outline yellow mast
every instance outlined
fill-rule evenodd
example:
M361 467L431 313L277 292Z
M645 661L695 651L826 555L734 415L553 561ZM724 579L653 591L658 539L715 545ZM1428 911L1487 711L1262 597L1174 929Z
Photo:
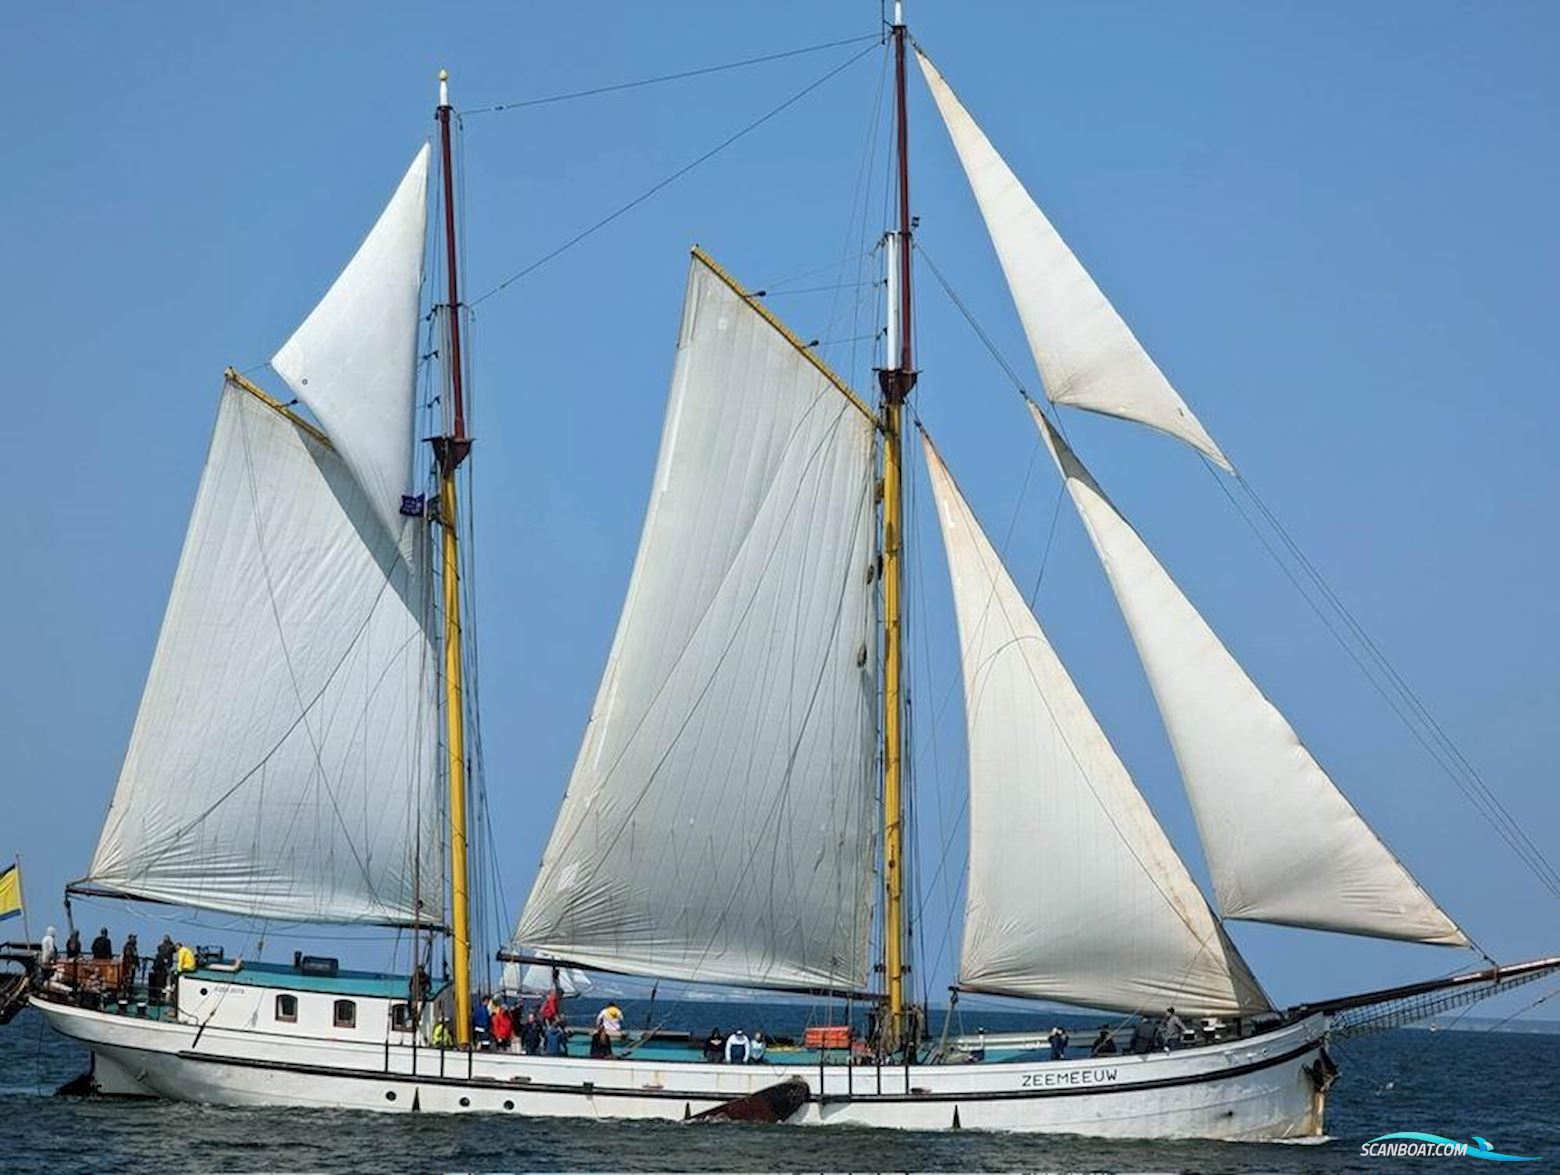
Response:
M884 965L889 1013L883 1045L891 1051L899 1046L906 1004L904 992L904 833L902 778L902 748L903 681L901 627L902 551L902 401L888 396L882 410L883 483L882 540L883 562L884 681L883 697L884 778L883 789L884 825Z
M913 359L911 280L912 219L910 214L905 60L907 32L897 0L892 31L895 53L899 228L884 239L887 265L888 317L884 369L879 373L882 392L883 496L882 518L884 659L883 718L884 758L883 792L884 896L883 964L887 1014L879 1045L889 1052L914 1041L907 1039L909 1002L906 998L905 839L903 772L904 669L902 660L903 406L916 381Z
M454 1037L458 1046L469 1047L472 1037L472 993L470 956L469 882L463 676L461 641L459 556L457 533L458 512L456 472L471 448L465 425L453 181L447 72L441 70L438 118L441 134L448 297L449 350L448 361L453 429L450 435L433 439L440 477L439 515L442 531L442 592L444 619L444 667L446 734L448 760L452 983L454 991Z

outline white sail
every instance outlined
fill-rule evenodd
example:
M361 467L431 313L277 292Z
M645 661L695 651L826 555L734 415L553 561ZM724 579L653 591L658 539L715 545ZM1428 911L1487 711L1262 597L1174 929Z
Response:
M1140 422L1185 441L1231 472L1228 460L995 149L927 57L918 51L918 60L971 185L997 253L1050 401Z
M372 230L320 302L271 360L271 366L316 416L367 495L377 515L391 534L401 533L400 498L412 489L413 430L420 289L425 238L428 147L422 146Z
M1167 839L929 441L925 449L949 563L960 639L970 759L969 867L960 981L964 987L1129 1012L1175 1008L1200 1015L1248 1014L1270 1009L1268 1001Z
M588 974L573 968L555 968L534 964L525 964L515 961L507 961L502 968L500 986L501 991L522 995L543 995L552 990L555 982L563 996L570 997L584 994L590 991L594 985Z
M1466 937L1385 846L1306 749L1282 714L1259 690L1038 409L1030 405L1104 566L1148 675L1191 800L1213 879L1219 909L1227 917L1452 946L1468 946Z
M621 972L765 987L860 987L866 982L872 867L876 684L873 648L874 422L786 332L697 252L691 267L659 459L640 548L614 644L557 823L515 936L528 952Z
M386 533L368 499L337 453L275 407L235 384L227 385L151 669L110 809L83 889L258 917L317 921L436 924L442 920L433 649L422 622L427 606L422 544ZM405 519L408 531L424 527L420 519Z

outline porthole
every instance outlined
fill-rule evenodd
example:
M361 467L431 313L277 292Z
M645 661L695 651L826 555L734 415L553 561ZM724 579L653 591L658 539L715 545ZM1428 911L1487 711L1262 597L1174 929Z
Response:
M205 997L208 993L208 988L202 986L199 990L199 995Z
M512 1111L514 1108L514 1103L510 1100L505 1100L502 1107L507 1111Z
M470 1101L469 1097L462 1096L459 1100L459 1104L462 1108L466 1108L470 1106Z
M394 1090L388 1090L385 1095L387 1101L394 1102L398 1096Z

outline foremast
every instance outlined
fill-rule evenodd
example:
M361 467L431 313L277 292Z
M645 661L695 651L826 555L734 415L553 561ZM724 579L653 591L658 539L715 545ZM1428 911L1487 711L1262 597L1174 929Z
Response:
M457 244L450 121L452 110L448 97L447 72L441 70L437 118L440 128L447 283L448 349L447 357L450 433L432 439L439 476L439 516L442 532L443 673L445 694L450 860L452 981L454 989L454 1035L458 1045L469 1046L472 1034L469 886L464 705L456 472L472 447L465 423Z
M900 0L896 0L891 31L895 61L898 228L885 237L887 308L884 368L880 371L882 456L883 728L883 844L884 878L883 965L886 1005L880 1043L885 1051L895 1051L905 1042L909 1002L906 998L905 843L903 756L904 672L902 649L903 418L905 402L916 381L913 359L911 276L912 221L910 216L906 84L906 31Z

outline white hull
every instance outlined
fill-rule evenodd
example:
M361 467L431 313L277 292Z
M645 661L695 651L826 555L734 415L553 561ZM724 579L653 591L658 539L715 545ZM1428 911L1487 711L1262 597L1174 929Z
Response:
M393 1112L487 1112L537 1116L679 1120L795 1076L807 1082L812 1095L790 1122L934 1130L959 1128L1075 1134L1119 1138L1194 1138L1268 1140L1320 1135L1325 1095L1309 1072L1326 1037L1322 1015L1252 1039L1168 1053L1048 1062L1010 1062L949 1066L742 1066L449 1052L398 1045L311 1038L131 1018L35 1000L54 1028L91 1049L101 1092L240 1106L305 1106Z

